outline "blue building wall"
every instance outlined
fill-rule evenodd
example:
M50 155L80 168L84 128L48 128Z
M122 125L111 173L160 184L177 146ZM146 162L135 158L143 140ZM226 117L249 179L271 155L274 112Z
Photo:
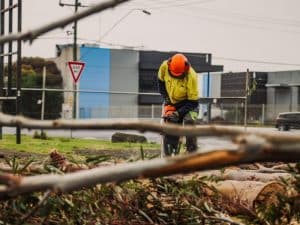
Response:
M107 49L95 47L80 47L80 61L85 62L85 68L80 79L79 90L87 90L102 91L107 93L88 93L80 92L79 97L79 113L80 118L107 118L109 113L109 101L110 81L110 49Z
M203 97L210 97L212 92L212 79L211 75L205 74L204 76L203 74L203 79L202 94Z
M201 89L202 91L201 96L204 97L211 97L212 89L212 76L207 73L205 74L203 74L202 79L203 79L202 83L202 87ZM202 104L200 107L200 117L203 117L204 112L207 112L208 110L208 106L206 104Z

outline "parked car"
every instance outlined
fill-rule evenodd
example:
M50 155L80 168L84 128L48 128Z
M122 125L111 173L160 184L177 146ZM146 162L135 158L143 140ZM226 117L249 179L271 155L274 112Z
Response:
M291 129L292 128L300 129L300 112L282 112L284 113L279 113L276 119L275 127L279 129L277 130L287 131Z

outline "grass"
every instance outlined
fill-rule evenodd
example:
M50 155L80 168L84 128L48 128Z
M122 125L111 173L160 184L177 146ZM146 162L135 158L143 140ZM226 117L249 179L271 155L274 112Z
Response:
M55 148L60 152L64 154L72 154L73 150L80 149L105 150L139 150L142 145L144 149L155 150L160 148L158 144L150 143L111 143L111 141L101 140L80 139L76 138L71 139L71 138L50 137L46 140L39 139L35 139L30 136L26 135L22 135L21 140L21 144L16 144L16 139L15 135L4 135L2 140L0 140L0 150L15 151L33 153L44 154L48 154L51 149Z

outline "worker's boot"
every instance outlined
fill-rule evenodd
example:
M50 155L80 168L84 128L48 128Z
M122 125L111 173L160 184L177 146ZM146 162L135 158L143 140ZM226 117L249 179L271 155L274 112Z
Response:
M186 137L186 144L187 152L189 152L189 153L197 151L197 146L198 148L197 143L197 137Z
M173 154L171 153L178 154L179 152L179 150L180 146L178 146L179 141L179 137L177 136L175 136L165 135L163 140L164 152L165 156L170 156Z
M189 112L185 115L183 121L185 126L186 125L195 125L198 115L198 109L196 109L194 110ZM195 136L187 136L186 139L186 144L187 152L189 152L189 153L197 151L197 137Z

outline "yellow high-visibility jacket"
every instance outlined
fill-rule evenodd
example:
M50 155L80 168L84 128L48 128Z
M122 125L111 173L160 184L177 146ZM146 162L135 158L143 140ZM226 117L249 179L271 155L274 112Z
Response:
M198 84L198 77L194 69L191 66L185 77L182 79L175 78L170 75L168 68L167 60L165 60L161 65L158 72L158 77L159 81L164 82L166 91L170 100L172 104L176 105L176 104L185 100L197 101L199 97Z

